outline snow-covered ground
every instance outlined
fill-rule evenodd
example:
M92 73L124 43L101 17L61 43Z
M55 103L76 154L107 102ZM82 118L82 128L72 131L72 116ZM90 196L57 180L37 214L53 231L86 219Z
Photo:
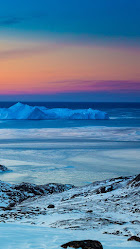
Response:
M97 110L94 110L90 108L88 109L80 109L74 110L66 108L57 108L49 109L43 106L30 106L26 104L23 104L19 102L19 103L16 104L8 108L0 108L0 119L4 120L9 119L14 119L12 120L19 119L27 119L31 120L42 119L80 119L80 120L85 119L109 119L108 114L105 112Z
M76 232L71 230L50 228L19 224L21 225L13 224L4 224L0 223L0 248L3 249L62 249L61 245L64 243L77 239L77 240L90 239L88 238L95 240L93 239L99 240L102 244L104 249L138 249L139 247L139 243L134 241L127 241L126 237L111 235L113 236L107 235L105 235L99 232L100 231L97 232L93 230L81 231L76 231Z
M5 243L3 248L47 248L51 249L60 248L60 245L71 240L86 239L97 239L102 243L104 248L139 248L139 242L132 241L130 242L126 240L133 235L139 236L140 234L139 230L140 220L139 210L140 204L140 174L136 177L122 177L99 182L96 182L83 187L74 187L70 185L58 185L54 184L38 186L37 185L29 184L11 185L1 182L1 203L5 203L5 205L1 206L0 217L1 224L0 227L1 234L0 243ZM49 209L49 204L54 205L55 206ZM3 239L8 235L8 240Z

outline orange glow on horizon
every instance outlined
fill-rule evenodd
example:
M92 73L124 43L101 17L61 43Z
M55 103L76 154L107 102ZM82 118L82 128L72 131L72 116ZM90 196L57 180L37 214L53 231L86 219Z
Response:
M98 46L93 44L87 45L52 43L32 43L28 44L23 41L22 43L6 42L0 41L0 94L33 93L31 94L40 93L49 93L83 91L105 91L107 90L112 91L116 89L110 85L105 86L102 82L105 81L122 81L135 82L135 87L133 88L139 89L140 75L139 64L140 66L140 48L136 49L131 48L125 48L120 46L116 47L104 46ZM117 88L123 89L122 82ZM127 87L126 82L123 87Z

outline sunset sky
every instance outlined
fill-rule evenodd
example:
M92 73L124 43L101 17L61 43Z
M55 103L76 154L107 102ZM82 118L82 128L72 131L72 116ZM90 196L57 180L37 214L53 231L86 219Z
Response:
M6 0L0 2L0 97L1 101L5 100L36 101L140 101L140 0L71 0L12 0Z

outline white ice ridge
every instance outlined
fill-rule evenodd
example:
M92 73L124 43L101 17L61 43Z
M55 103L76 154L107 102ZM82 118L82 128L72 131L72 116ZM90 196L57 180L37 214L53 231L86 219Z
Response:
M75 120L90 119L92 120L97 119L109 119L109 117L107 113L102 111L96 110L90 109L92 108L86 109L78 109L74 110L66 108L57 108L49 109L43 106L30 106L19 102L8 108L0 108L0 118L1 120L5 120L10 119L10 120L23 119L39 120L62 119L77 119Z

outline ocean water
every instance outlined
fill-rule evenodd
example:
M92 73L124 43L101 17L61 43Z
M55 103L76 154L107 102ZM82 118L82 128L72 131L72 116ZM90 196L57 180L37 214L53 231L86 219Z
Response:
M44 184L52 182L63 183L70 183L78 186L87 184L97 180L101 180L114 177L139 174L140 170L140 103L58 103L54 103L26 103L32 105L38 105L45 106L49 108L64 108L79 109L92 108L107 112L110 116L110 120L4 120L0 120L0 163L8 167L11 171L6 173L0 174L0 180L12 183L29 182L39 184ZM0 107L9 107L15 103L1 102Z

